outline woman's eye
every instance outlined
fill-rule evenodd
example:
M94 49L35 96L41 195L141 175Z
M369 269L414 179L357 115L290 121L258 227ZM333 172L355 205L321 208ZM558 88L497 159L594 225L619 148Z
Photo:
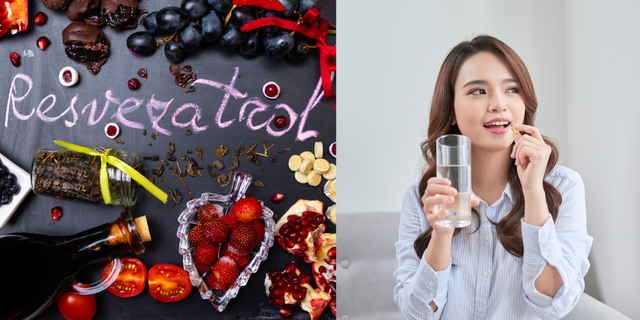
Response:
M516 87L512 87L514 88L510 88L506 91L509 93L519 93L519 89Z
M486 91L483 89L477 89L470 91L469 94L477 95L480 94L486 94Z

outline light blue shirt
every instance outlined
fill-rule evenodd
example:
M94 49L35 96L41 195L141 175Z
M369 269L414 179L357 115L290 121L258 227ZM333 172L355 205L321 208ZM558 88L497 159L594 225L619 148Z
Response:
M397 284L394 290L394 297L404 319L559 319L568 313L578 301L584 289L584 276L588 271L590 264L587 258L594 238L587 234L584 184L578 173L565 167L556 166L545 180L555 186L562 195L562 201L556 222L549 218L543 226L537 227L521 222L524 250L523 258L517 258L506 251L497 239L496 228L488 219L497 222L508 214L513 205L510 185L506 187L499 200L489 207L482 199L476 208L481 218L480 227L476 233L471 233L477 227L477 218L452 239L451 264L444 270L436 272L425 261L416 255L413 245L418 235L428 228L429 224L423 211L417 183L410 187L403 201L399 231L399 239L396 245L396 257L399 267L394 273ZM538 292L534 286L534 282L547 263L557 269L564 283L553 298ZM437 313L428 305L432 301L438 306Z

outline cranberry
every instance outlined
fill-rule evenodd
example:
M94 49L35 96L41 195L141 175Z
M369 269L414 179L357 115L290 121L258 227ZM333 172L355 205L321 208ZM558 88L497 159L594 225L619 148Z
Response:
M127 84L129 89L132 90L137 90L139 88L140 84L139 80L138 80L135 78L131 78L128 82Z
M51 208L51 218L54 220L59 220L62 214L62 208L58 206Z
M59 76L59 80L62 85L67 87L72 86L76 84L78 80L78 74L76 70L73 67L67 66L60 71Z
M120 131L119 126L116 124L112 122L113 123L108 123L105 127L105 133L109 139L115 139L118 135Z
M284 200L285 197L283 193L275 193L272 197L271 199L273 203L278 203Z
M16 52L12 52L10 55L10 59L13 66L15 67L19 67L20 65L20 60L21 56L17 53Z
M331 144L329 149L330 151L330 153L334 158L337 157L337 143L335 142Z
M37 39L37 47L42 50L45 50L51 43L49 39L47 37L43 36Z
M68 83L72 81L72 74L70 70L65 70L63 73L63 80Z
M279 96L280 92L280 87L274 82L267 82L263 87L263 93L267 98L271 99L275 99Z
M275 117L274 120L273 120L276 127L281 128L287 125L288 124L288 120L286 116L282 115Z
M39 26L43 25L47 22L47 18L48 19L46 14L42 12L37 12L34 19L34 23Z

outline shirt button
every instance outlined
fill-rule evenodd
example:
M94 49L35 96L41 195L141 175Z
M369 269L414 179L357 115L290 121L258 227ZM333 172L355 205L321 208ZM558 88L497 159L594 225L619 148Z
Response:
M483 312L483 308L482 307L478 307L478 312L481 312L479 313Z
M542 255L546 257L548 255L548 251L544 251L543 250Z
M484 237L486 241L489 241L490 240L490 236L489 235L485 235L485 237Z
M430 285L431 287L435 286L435 282L433 281L429 281L428 285L429 283L429 287Z
M482 273L483 277L487 277L488 274L487 271L485 271Z
M540 243L545 244L547 242L546 238L541 238L540 241Z
M435 294L436 293L433 292L429 293L429 295L432 299L433 298L435 297Z

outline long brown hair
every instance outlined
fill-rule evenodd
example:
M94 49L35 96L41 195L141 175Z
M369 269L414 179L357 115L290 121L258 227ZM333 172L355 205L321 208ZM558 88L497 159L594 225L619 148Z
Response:
M484 35L461 43L454 47L443 63L436 82L430 113L428 132L428 137L421 145L422 153L426 161L426 166L419 185L420 198L425 194L428 179L436 176L436 141L438 137L447 134L460 134L458 126L451 124L455 118L454 107L454 87L460 68L467 59L476 53L485 52L492 53L504 63L519 85L519 91L525 103L524 124L533 125L537 108L537 100L529 73L525 65L518 55L508 45L493 37ZM512 158L507 174L513 198L514 206L508 214L498 222L490 222L496 226L498 239L504 248L511 254L517 257L523 257L523 246L521 230L521 220L524 215L524 197L514 160ZM554 186L544 180L543 183L547 205L554 221L557 217L559 207L562 201L562 196ZM414 248L417 254L421 258L429 243L433 229L431 226L414 241ZM554 168L558 159L558 149L548 138L543 137L546 144L550 146L552 150L546 167L545 176ZM477 231L480 225L480 218L477 210L473 209L473 216L478 222L477 227L473 232ZM458 228L454 231L454 237L462 230Z

